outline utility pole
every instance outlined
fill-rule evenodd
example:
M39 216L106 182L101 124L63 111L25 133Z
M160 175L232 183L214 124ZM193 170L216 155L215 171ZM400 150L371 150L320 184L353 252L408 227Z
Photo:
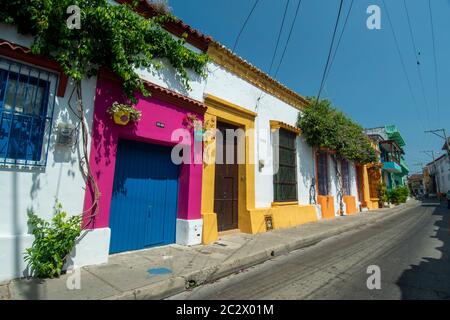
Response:
M434 180L436 185L437 193L440 193L439 182L438 184L437 174L437 170L435 160L435 153L433 150L429 150L427 151L419 151L422 153L427 154L427 155L432 157L433 161L434 175ZM422 174L424 172L423 168L422 170Z

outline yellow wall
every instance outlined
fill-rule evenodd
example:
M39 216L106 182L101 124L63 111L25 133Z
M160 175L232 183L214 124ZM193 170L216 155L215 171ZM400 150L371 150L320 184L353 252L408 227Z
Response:
M248 223L250 228L247 232L252 234L266 232L265 216L269 215L272 217L273 225L273 229L287 228L292 227L310 222L314 222L318 220L317 218L316 209L313 205L301 205L295 204L293 205L275 205L270 208L263 208L250 210L249 219Z

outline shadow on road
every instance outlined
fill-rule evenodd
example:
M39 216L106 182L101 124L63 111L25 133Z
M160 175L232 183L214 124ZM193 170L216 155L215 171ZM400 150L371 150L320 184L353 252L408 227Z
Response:
M419 265L411 265L411 268L403 272L397 282L402 294L402 299L410 300L413 299L450 299L450 246L449 219L450 211L446 205L438 205L427 201L422 204L428 207L432 206L436 207L432 215L436 220L434 225L436 229L435 234L432 238L438 239L441 245L435 248L441 253L439 258L424 257Z

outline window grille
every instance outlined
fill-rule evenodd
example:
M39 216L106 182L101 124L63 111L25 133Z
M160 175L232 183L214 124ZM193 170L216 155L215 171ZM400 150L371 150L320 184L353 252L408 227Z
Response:
M54 73L12 60L0 57L0 168L8 168L31 169L36 167L45 170L52 127L52 121L58 77Z
M341 162L341 175L342 179L343 191L344 195L351 195L350 176L349 167L349 163L347 160L343 159Z
M278 148L278 171L274 176L274 201L279 202L298 201L297 189L296 142L296 134L284 129L279 129L278 146L274 146Z
M319 195L327 196L329 194L328 169L328 154L325 152L319 152L317 155L317 171L318 187Z

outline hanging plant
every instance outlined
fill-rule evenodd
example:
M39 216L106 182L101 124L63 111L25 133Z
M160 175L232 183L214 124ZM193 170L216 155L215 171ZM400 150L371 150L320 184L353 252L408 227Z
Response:
M110 114L116 124L123 125L125 125L129 123L129 121L136 122L140 120L141 116L141 111L138 110L131 105L125 104L121 104L117 102L114 102L111 107L107 110L107 113Z
M299 115L297 126L302 130L302 133L308 144L319 149L326 149L331 150L339 157L362 164L372 163L377 161L376 153L370 142L369 138L363 133L363 128L341 112L331 106L331 102L327 100L323 100L316 102L314 98L307 98L311 102Z

